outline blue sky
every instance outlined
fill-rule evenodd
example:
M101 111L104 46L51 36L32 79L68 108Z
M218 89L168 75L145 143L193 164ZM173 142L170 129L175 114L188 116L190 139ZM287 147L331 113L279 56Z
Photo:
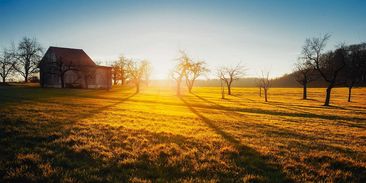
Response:
M213 70L222 65L234 65L241 61L248 69L248 76L256 76L263 70L270 71L274 77L291 72L294 63L306 38L328 33L333 34L327 48L331 49L341 42L352 44L366 41L366 1L346 0L340 1L290 0L214 1L202 0L192 1L188 0L164 1L134 1L58 0L16 0L0 0L0 47L7 47L12 41L17 42L24 36L36 37L45 49L51 46L82 48L95 60L103 61L110 61L117 58L120 54L139 59L148 59L153 63L154 69L153 74L154 78L164 79L168 77L168 73L178 55L178 49L184 50L195 59L205 60Z

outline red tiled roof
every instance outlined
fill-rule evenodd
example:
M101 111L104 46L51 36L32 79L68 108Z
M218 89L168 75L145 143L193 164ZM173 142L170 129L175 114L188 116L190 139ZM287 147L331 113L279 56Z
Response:
M54 54L55 54L56 58L61 58L64 63L64 64L68 64L72 63L73 65L86 66L96 66L96 65L90 57L81 49L66 48L58 47L54 47L50 46L46 53L50 52Z

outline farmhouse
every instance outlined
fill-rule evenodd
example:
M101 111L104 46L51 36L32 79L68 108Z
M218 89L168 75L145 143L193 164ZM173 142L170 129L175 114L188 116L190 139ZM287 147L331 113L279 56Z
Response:
M55 47L49 47L47 51L40 62L39 66L40 70L40 83L42 87L69 88L96 88L107 89L111 88L112 83L111 74L111 67L102 66L96 65L93 61L82 49L78 49Z

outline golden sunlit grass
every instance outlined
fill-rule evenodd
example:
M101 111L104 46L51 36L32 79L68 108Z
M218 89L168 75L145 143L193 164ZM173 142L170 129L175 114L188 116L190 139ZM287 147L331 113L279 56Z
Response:
M58 180L70 182L85 181L120 181L143 182L155 181L162 182L171 181L194 182L210 181L277 182L329 181L362 182L366 181L366 105L365 89L354 89L354 102L348 103L346 89L338 88L333 91L332 107L322 107L324 89L309 89L309 100L301 100L301 89L271 89L268 103L263 102L255 88L235 88L232 95L222 100L219 88L194 88L194 93L177 97L172 89L164 88L145 88L138 94L134 94L134 89L124 88L117 88L110 91L94 90L44 89L33 87L9 87L0 89L0 176L2 181L43 181Z

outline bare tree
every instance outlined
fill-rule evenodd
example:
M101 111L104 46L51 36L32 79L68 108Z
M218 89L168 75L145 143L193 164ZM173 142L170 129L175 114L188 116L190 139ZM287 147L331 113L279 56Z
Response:
M263 87L264 92L265 102L268 102L268 91L271 85L271 80L269 78L269 74L271 73L267 72L263 72L262 70L262 75L260 79L260 85L262 89Z
M220 83L221 93L221 98L224 99L225 99L225 87L223 82L224 81L220 79Z
M256 79L256 85L259 89L259 96L262 97L262 88L261 79L259 78L260 79Z
M112 76L113 84L116 85L117 85L118 81L119 79L120 81L121 75L121 69L118 63L118 61L114 61L111 66L112 68Z
M323 36L319 37L315 37L311 39L306 39L305 44L302 51L305 59L318 71L321 76L328 84L326 91L326 96L324 106L329 106L330 102L331 92L332 89L336 84L338 78L337 78L340 72L345 66L345 50L343 46L342 46L334 52L329 52L325 54L322 53L326 45L326 42L329 40L330 36L328 33Z
M128 78L127 73L128 75L127 71L129 63L130 61L131 63L131 60L123 56L120 56L117 62L117 64L119 67L119 69L118 69L120 73L119 73L122 86L123 85L125 85Z
M150 62L147 60L143 60L141 63L144 70L143 73L143 78L146 86L149 86L150 78L152 70L152 66Z
M15 61L14 56L9 50L5 49L4 48L1 56L0 54L0 75L2 78L2 82L5 83L6 81L6 79L14 70Z
M16 55L17 64L15 64L15 70L19 72L24 78L24 82L28 82L29 76L32 74L37 72L37 67L41 59L42 52L42 48L35 38L33 39L27 38L29 37L25 37L18 43L18 48L15 55Z
M218 72L222 73L220 74L221 78L220 79L224 81L227 87L228 91L228 95L231 95L231 86L233 81L237 80L241 77L245 75L245 67L239 64L238 64L234 67L221 67Z
M303 86L303 98L304 100L307 99L307 87L308 83L312 82L316 80L316 75L315 77L314 71L315 71L312 65L311 65L305 60L301 58L299 58L297 63L295 65L295 73L294 71L296 81Z
M178 62L175 66L171 72L171 78L175 80L176 82L176 93L179 97L181 90L181 83L186 74L188 68L191 62L191 60L188 56L184 51L180 51L181 56L182 57L178 58Z
M170 75L173 80L175 80L176 84L176 95L180 96L179 95L181 94L180 89L181 91L180 87L181 89L181 83L184 76L183 69L182 69L177 66L171 71Z
M351 45L347 47L347 53L346 66L344 72L346 86L348 87L348 102L351 102L352 89L357 83L361 82L362 78L363 72L365 72L366 64L366 43L362 43L364 44Z
M188 69L187 69L185 74L186 84L190 93L192 92L192 89L194 85L195 80L201 75L204 73L209 71L207 67L206 68L206 63L203 61L198 61L196 62L192 62L188 64Z
M328 84L326 92L326 99L324 105L325 106L329 106L330 104L331 90L337 85L339 81L339 77L338 77L340 72L345 66L345 60L346 60L345 56L345 52L344 48L340 48L334 51L332 51L328 52L321 57L320 62L319 71L321 74L323 78Z
M127 68L127 72L130 77L131 77L131 81L135 84L136 88L136 93L139 93L140 91L140 85L143 75L144 77L144 72L146 69L146 65L141 62L130 60L132 61L128 62Z

